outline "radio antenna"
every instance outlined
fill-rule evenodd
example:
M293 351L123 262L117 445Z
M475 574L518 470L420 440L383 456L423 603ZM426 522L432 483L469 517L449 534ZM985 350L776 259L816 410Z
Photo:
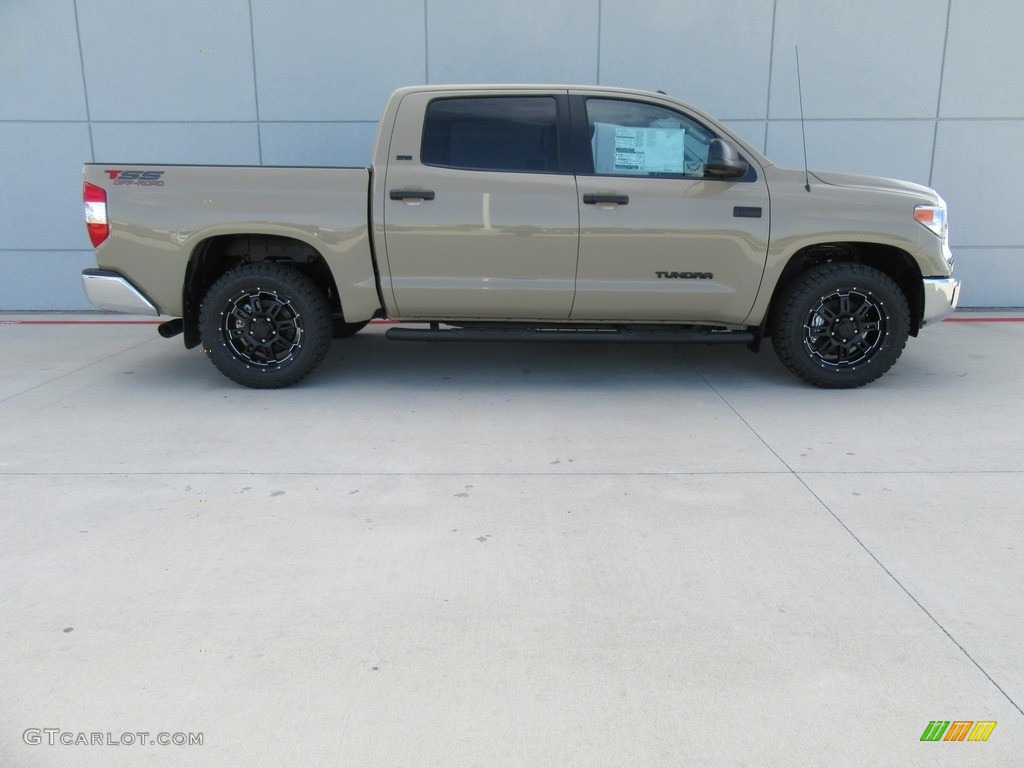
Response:
M799 51L798 46L795 46L798 87L798 93L800 112L800 120L804 161L805 177L805 191L809 193L810 191L805 129L804 115L802 97L802 88L800 72Z

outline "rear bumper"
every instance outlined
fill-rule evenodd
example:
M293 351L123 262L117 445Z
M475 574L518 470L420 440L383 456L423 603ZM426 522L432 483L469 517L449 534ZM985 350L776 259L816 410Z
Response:
M921 322L922 326L940 321L955 310L959 299L960 281L952 277L945 278L923 278L924 298L924 308Z
M160 314L156 307L137 289L125 278L116 272L98 269L87 269L82 272L83 286L88 300L97 308L109 311L157 316Z

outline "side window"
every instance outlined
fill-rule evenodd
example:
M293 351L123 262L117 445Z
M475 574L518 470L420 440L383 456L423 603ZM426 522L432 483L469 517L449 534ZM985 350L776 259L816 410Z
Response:
M557 110L555 97L473 97L436 99L427 106L420 156L424 164L476 170L535 172L554 172L558 171Z
M647 103L610 99L592 98L587 100L587 114L594 173L599 175L704 177L709 144L716 136L697 122L676 111Z

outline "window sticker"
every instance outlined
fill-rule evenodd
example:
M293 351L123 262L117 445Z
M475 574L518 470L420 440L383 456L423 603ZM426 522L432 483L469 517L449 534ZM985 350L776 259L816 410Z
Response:
M661 173L684 173L685 128L629 127L599 122L594 124L595 128L593 143L594 165L596 173L647 175Z

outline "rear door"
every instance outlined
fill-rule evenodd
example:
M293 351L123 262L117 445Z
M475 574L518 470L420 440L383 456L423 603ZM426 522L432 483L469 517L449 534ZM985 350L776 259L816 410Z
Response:
M719 135L701 121L667 103L660 104L636 98L580 92L572 94L572 115L578 173L580 240L577 291L571 316L573 320L697 321L739 323L748 315L760 284L766 258L769 233L769 200L767 186L759 168L752 163L745 178L724 181L704 174L709 142Z
M574 293L578 243L577 189L571 166L567 93L525 90L495 95L430 91L408 94L399 105L387 161L383 206L384 240L391 288L399 316L406 318L568 319Z

